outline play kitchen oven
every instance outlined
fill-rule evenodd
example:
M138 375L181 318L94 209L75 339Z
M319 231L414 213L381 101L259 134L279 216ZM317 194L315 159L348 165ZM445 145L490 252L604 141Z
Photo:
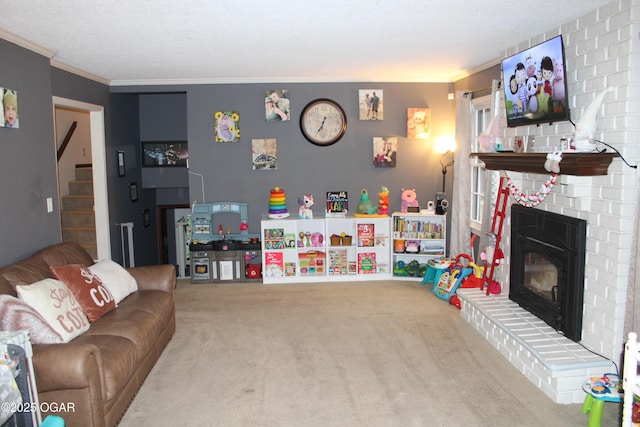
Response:
M211 281L211 255L210 250L205 250L199 249L193 250L192 248L191 255L191 280L194 282Z

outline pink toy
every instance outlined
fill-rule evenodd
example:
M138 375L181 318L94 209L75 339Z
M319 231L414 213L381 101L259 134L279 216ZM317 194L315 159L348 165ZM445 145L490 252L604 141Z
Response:
M315 232L311 234L311 246L314 247L322 247L324 238L322 234L318 232Z
M401 212L407 212L409 207L415 207L419 206L417 199L417 195L414 189L408 190L410 189L405 190L403 187L401 195L402 202L401 203Z

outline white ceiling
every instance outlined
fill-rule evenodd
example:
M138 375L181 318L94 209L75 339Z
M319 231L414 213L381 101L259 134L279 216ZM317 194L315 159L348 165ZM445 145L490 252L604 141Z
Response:
M506 49L544 32L559 33L558 26L591 11L612 0L535 0L529 3L512 0L321 0L56 0L0 0L0 36L51 56L54 66L80 71L110 84L153 84L223 82L330 82L334 81L417 82L450 82L465 76L470 71L500 59Z

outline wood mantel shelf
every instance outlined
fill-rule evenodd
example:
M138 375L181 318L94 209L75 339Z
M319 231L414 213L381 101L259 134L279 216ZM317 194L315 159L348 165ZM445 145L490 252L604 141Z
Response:
M489 152L485 153L476 152L469 155L476 156L484 162L487 169L546 174L550 173L543 167L546 160L547 153ZM596 153L578 152L574 153L564 152L560 164L560 174L582 176L607 175L609 165L614 157L619 157L618 153Z

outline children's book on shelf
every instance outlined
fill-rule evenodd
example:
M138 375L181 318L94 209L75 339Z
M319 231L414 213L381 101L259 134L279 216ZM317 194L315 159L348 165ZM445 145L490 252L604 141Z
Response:
M374 236L375 238L375 229L374 224L357 224L357 241L359 247L370 247L374 246L375 241Z
M281 252L265 252L265 277L281 277L286 275L285 273L283 253Z
M329 218L345 217L348 211L348 195L346 191L331 191L326 193L326 213Z
M372 274L376 273L377 269L376 264L376 254L373 252L369 253L358 253L358 274Z
M333 275L341 275L348 274L348 258L346 249L330 249L329 252L329 263L328 274Z

